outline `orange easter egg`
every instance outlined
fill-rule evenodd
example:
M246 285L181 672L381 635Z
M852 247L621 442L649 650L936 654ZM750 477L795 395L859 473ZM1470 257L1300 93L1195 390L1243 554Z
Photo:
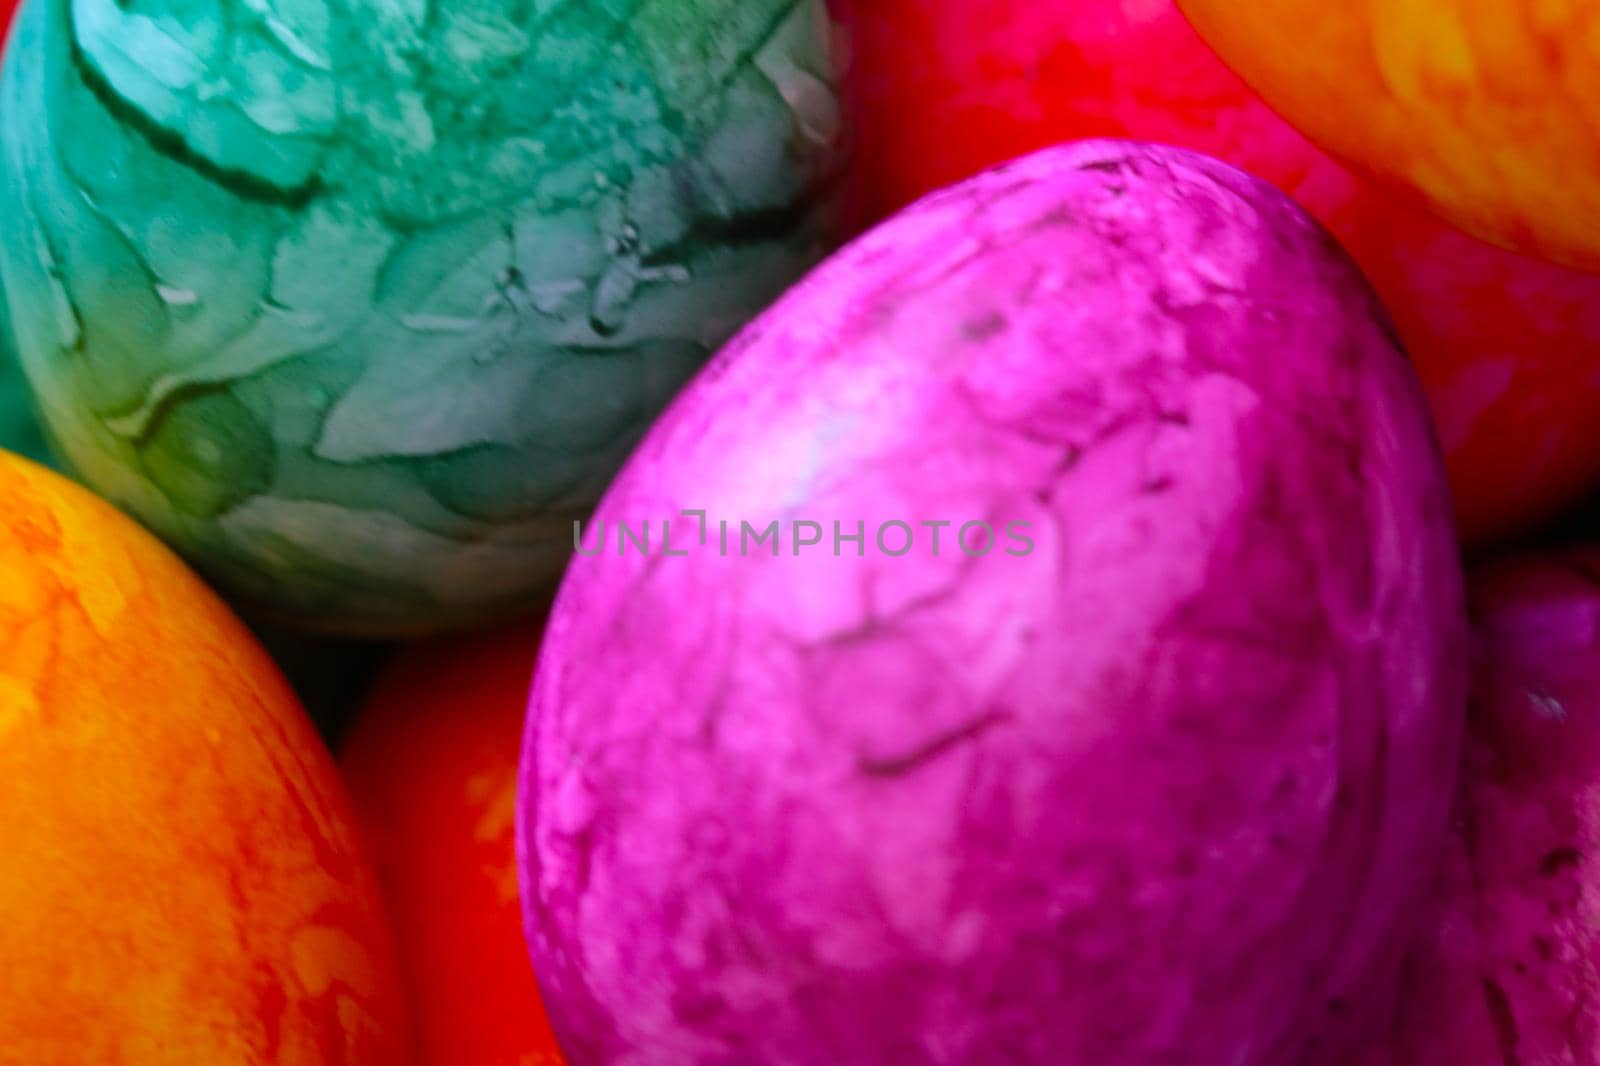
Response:
M1442 214L1485 239L1587 270L1600 270L1600 8L1591 0L1261 0L1178 0L1183 10L1224 59L1274 107L1317 143L1347 162L1423 196Z
M228 609L162 545L108 505L57 475L7 453L0 457L0 842L0 1064L385 1064L405 1061L407 1050L391 938L371 872L356 844L352 815L331 759L277 669Z

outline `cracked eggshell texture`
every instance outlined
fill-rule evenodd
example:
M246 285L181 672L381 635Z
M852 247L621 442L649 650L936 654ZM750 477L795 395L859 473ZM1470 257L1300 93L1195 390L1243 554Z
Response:
M925 200L836 256L741 335L671 407L612 486L595 519L610 548L571 567L550 622L531 698L518 823L529 943L558 1037L574 1061L617 1064L806 1063L1266 1064L1337 1056L1387 990L1444 828L1464 714L1464 615L1444 478L1420 393L1365 282L1328 236L1277 192L1217 162L1175 149L1090 141L1035 156ZM684 509L704 510L710 522L825 522L825 548L721 554L715 525L700 545L694 517L670 525L672 554L616 551L616 524L658 523ZM1031 553L1009 539L979 559L922 538L903 558L833 543L833 526L980 520L1030 523Z
M1461 794L1433 913L1413 950L1393 1034L1380 1048L1357 1060L1359 1066L1569 1066L1600 1061L1600 704L1600 550L1584 548L1499 564L1476 575L1470 588L1474 622L1473 700Z
M27 0L17 18L0 81L0 105L11 118L0 164L0 266L24 364L54 437L79 474L180 548L228 591L289 621L357 632L406 632L469 622L522 608L549 590L569 556L567 538L658 410L724 340L821 256L832 234L841 121L821 0L576 0L570 3L227 3L218 7L102 0Z
M340 759L396 926L415 1037L414 1066L476 1065L561 1066L563 1061L545 1015L523 937L514 848L517 762L540 626L525 626L407 647L383 674L351 732Z
M1354 256L1389 309L1425 387L1444 448L1461 533L1474 546L1520 534L1568 505L1600 479L1600 277L1544 263L1471 238L1393 189L1348 170L1296 132L1216 56L1169 0L1086 0L1057 4L1002 0L976 5L956 0L878 0L849 7L851 36L863 85L862 138L875 147L861 171L879 213L897 209L915 198L1023 153L1082 137L1115 136L1165 142L1211 154L1275 184L1321 220Z
M390 932L371 872L358 848L348 803L331 760L275 667L218 599L157 541L109 506L44 468L0 452L0 747L0 1063L13 1066L96 1063L386 1064L406 1062L404 1025Z
M1425 197L1441 212L1486 238L1584 269L1600 271L1600 9L1590 0L1353 0L1264 0L1246 5L1232 0L1178 0L1184 11L1225 60L1289 120L1336 155Z

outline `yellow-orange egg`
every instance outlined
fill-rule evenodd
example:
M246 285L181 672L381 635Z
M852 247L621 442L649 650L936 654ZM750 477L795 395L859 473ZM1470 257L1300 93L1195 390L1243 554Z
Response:
M0 1064L381 1064L405 1060L405 1037L390 934L331 760L277 669L223 604L159 543L108 505L51 472L0 452L0 857Z
M1591 0L1351 0L1334 4L1323 0L1178 0L1195 25L1228 62L1274 106L1312 138L1344 159L1424 194L1443 214L1483 237L1586 269L1600 269L1600 7Z

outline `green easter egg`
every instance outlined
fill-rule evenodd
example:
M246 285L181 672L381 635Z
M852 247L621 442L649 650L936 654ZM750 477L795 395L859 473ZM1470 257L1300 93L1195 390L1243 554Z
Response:
M19 365L7 316L3 290L0 290L0 449L17 453L39 462L50 463L49 452L33 409L26 381Z
M23 365L57 445L85 481L141 518L243 602L304 626L363 633L416 633L508 615L544 597L572 554L572 521L586 515L647 424L717 347L830 249L841 199L841 105L822 0L25 0L0 71L0 107L9 125L0 153L0 269Z

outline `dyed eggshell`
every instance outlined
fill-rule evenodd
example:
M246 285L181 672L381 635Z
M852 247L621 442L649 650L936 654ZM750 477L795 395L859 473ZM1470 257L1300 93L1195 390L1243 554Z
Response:
M603 502L558 597L535 679L522 770L519 830L529 942L557 1035L575 1063L1166 1064L1334 1061L1390 987L1446 818L1464 712L1464 616L1444 479L1420 394L1371 294L1337 246L1281 194L1218 162L1170 148L1086 141L1034 156L923 201L827 263L726 348L651 431ZM721 522L780 527L773 545L721 544ZM631 545L645 522L656 536L649 554ZM946 521L940 551L922 523Z
M1585 549L1500 564L1476 576L1471 590L1474 613L1474 694L1461 797L1435 907L1410 960L1393 1034L1357 1066L1552 1066L1600 1061L1600 755L1600 551Z
M83 1063L385 1064L408 1061L391 934L335 768L275 667L221 602L148 534L87 492L30 462L0 453L0 743L0 1062L47 1066Z
M166 537L236 598L293 622L338 631L408 634L515 612L548 595L568 557L567 530L589 510L648 422L718 345L820 257L831 239L841 126L821 0L698 0L621 6L603 1L421 5L374 1L227 6L82 0L27 0L16 21L0 84L9 133L0 156L0 267L25 367L55 439L81 477Z
M0 448L39 462L49 462L49 452L33 408L26 381L18 363L8 324L5 319L3 293L0 293Z
M0 287L0 448L43 462L48 460L48 450L34 415L25 380L18 364L14 341L8 321L3 287ZM4 41L14 9L13 0L0 0L0 44ZM6 136L4 112L0 112L0 144Z
M527 696L539 635L537 627L523 626L496 633L407 648L385 672L349 735L341 760L397 929L415 1032L417 1066L493 1063L556 1066L563 1062L544 1013L522 932L513 839L517 761Z
M1369 0L1363 3L1328 3L1323 0L1268 0L1243 6L1230 0L1179 0L1180 6L1222 56L1299 128L1340 157L1424 196L1443 213L1486 238L1586 269L1600 270L1600 12L1590 0Z
M950 0L877 0L846 7L863 93L864 173L879 215L1013 156L1081 137L1114 136L1167 142L1212 154L1273 183L1318 217L1350 251L1386 303L1424 385L1445 450L1461 533L1476 546L1525 531L1573 501L1600 479L1600 278L1530 259L1469 237L1405 197L1343 168L1280 118L1213 54L1169 0L1091 0L1054 4L1001 0L978 5ZM1318 16L1341 17L1334 4Z

